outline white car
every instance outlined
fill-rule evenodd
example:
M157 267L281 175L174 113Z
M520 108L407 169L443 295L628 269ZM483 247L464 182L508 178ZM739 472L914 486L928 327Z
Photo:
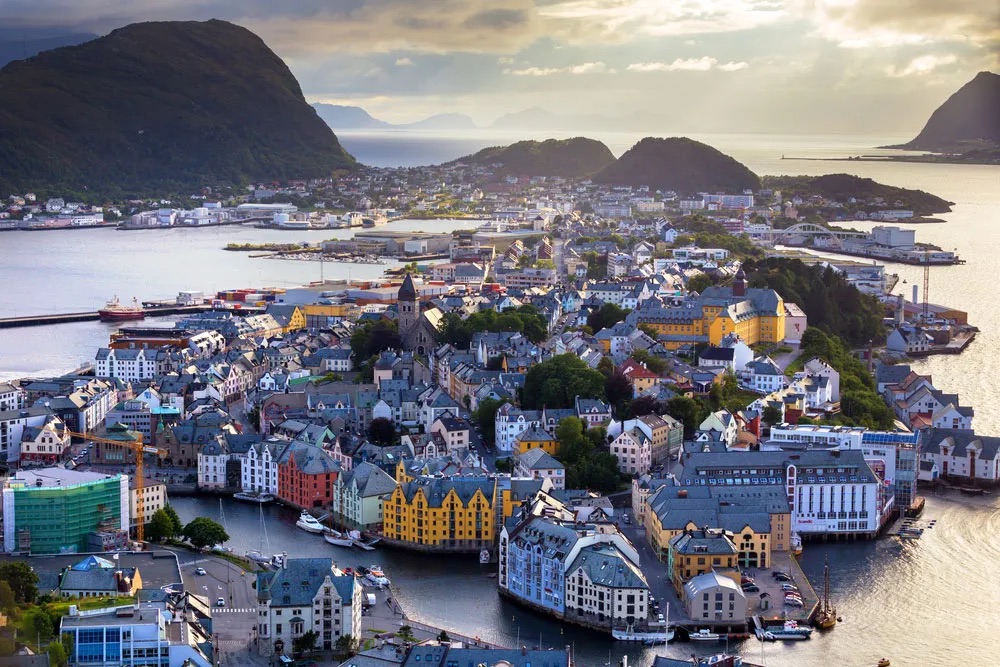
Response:
M219 597L216 601L216 607L225 607L226 603L225 604L225 600L223 597Z

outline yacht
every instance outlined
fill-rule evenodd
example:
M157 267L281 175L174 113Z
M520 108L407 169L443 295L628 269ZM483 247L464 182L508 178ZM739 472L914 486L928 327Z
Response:
M296 526L310 533L319 534L324 532L325 528L320 522L307 512L303 511L296 523Z
M723 639L723 635L704 628L694 633L690 633L689 636L690 641L703 642L716 642Z

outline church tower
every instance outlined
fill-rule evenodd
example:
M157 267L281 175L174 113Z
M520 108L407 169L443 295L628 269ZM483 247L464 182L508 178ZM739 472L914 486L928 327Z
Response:
M419 320L420 312L418 297L411 275L407 273L397 295L398 321L398 330L400 334L405 340L407 333L411 331Z
M735 297L744 297L746 294L746 287L747 285L745 272L741 266L735 275L732 284L732 295Z

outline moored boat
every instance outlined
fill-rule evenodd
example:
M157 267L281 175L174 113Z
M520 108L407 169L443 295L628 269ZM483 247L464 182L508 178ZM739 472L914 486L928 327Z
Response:
M822 629L830 629L834 627L838 620L835 608L831 605L830 598L830 592L829 569L828 562L824 562L824 592L823 603L814 621L815 625Z
M354 541L349 536L332 529L326 529L323 533L324 539L329 543L338 546L350 548L354 545Z
M324 532L325 528L320 522L307 512L303 511L296 523L296 526L310 533L319 534Z
M133 298L131 305L123 305L116 294L112 300L108 301L104 307L98 311L100 320L109 322L135 320L140 320L145 318L145 311L136 298Z
M795 620L786 620L782 626L778 627L769 628L763 633L764 638L771 641L782 640L803 640L810 639L813 629L799 625Z
M233 499L261 504L272 502L276 497L266 492L246 491L242 491L234 494Z
M694 633L690 633L689 636L690 641L703 642L715 642L720 641L723 637L723 635L711 631L711 630L703 628Z

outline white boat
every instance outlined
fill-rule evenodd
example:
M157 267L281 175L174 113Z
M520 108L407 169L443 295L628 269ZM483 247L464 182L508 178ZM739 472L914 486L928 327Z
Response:
M368 570L364 578L370 583L377 586L382 587L390 585L390 581L384 574L383 570L378 565L373 565Z
M324 532L325 528L320 522L307 512L303 511L296 523L296 526L310 533L319 534Z
M690 641L705 642L715 642L720 641L724 636L704 628L694 633L690 633L689 636Z
M265 492L247 491L242 491L234 494L233 499L261 504L272 502L276 498L273 495Z
M354 541L348 536L335 530L327 529L323 533L323 537L327 542L336 546L346 547L350 548L354 545Z
M617 628L612 629L613 638L619 641L636 642L641 642L647 645L660 645L674 640L674 629L668 626L664 631L654 632L647 632L635 631L630 624L625 629Z
M801 626L794 620L788 620L780 627L767 628L763 634L764 638L770 641L785 640L806 640L811 638L812 628Z

